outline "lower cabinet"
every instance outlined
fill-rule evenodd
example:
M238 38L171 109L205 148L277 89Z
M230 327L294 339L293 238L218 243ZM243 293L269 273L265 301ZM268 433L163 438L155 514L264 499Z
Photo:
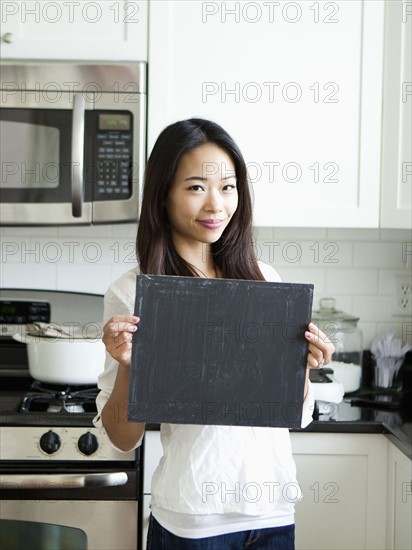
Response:
M293 451L297 469L297 478L302 490L303 498L296 506L296 550L316 550L386 549L387 475L388 438L380 434L299 433L291 433Z
M389 550L410 550L412 547L412 460L405 455L393 444L389 442L388 461L388 503L387 526L387 544L386 548Z
M410 550L412 546L412 461L382 434L354 434L332 433L292 432L291 436L293 453L297 469L297 478L304 497L296 506L296 550ZM142 550L146 548L152 475L162 455L159 431L148 431L145 436L143 496L143 520Z

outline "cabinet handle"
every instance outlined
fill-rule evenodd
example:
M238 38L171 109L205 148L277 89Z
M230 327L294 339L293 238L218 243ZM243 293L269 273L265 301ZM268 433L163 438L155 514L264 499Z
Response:
M13 41L13 34L11 33L5 33L2 38L2 41L8 44L11 44Z
M83 173L84 151L84 130L85 108L85 100L82 94L75 94L73 98L73 114L72 137L72 168L71 172L72 178L72 216L78 218L82 216L83 198L84 191L83 188Z

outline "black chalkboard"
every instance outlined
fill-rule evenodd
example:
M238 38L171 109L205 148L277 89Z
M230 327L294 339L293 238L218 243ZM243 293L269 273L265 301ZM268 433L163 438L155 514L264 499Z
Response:
M311 318L313 285L237 280L166 276L138 275L137 280L135 314L141 318L133 338L128 419L141 422L285 427L292 428L300 427L307 356L307 342L303 335Z

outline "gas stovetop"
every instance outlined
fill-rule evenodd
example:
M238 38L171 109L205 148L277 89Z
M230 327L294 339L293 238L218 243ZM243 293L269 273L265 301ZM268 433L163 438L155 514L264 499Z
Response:
M120 453L111 446L103 429L94 427L93 420L97 413L95 399L99 389L94 387L59 387L42 384L32 379L10 378L0 379L0 460L42 460L73 461L85 459L93 461L134 460L134 452Z
M0 426L11 425L50 426L80 426L89 427L93 426L92 420L97 415L96 399L99 389L95 386L58 386L39 383L30 378L13 378L8 377L0 379Z
M59 387L43 384L35 381L31 386L30 390L23 398L18 412L26 414L40 413L47 413L52 415L70 413L76 415L87 413L97 413L96 402L95 402L98 392L97 387L75 387L67 386Z

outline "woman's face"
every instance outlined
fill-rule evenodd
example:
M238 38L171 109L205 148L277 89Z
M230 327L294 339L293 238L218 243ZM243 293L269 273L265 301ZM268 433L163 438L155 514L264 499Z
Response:
M173 238L175 245L197 242L209 244L216 242L221 236L236 210L238 203L238 194L236 184L235 166L230 156L222 149L212 143L206 143L187 153L180 160L173 184L167 198L166 208Z

